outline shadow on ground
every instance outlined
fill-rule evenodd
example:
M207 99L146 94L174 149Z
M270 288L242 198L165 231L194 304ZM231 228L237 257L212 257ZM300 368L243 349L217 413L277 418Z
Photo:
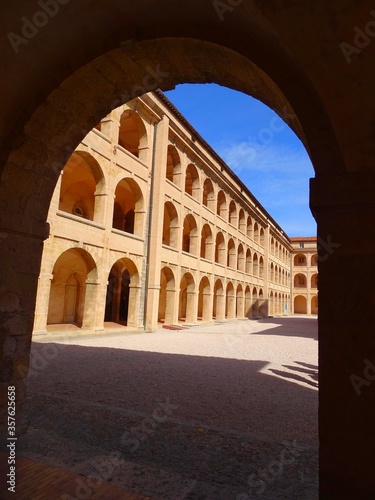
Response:
M107 456L115 451L121 454L122 464L111 479L120 486L161 499L235 498L243 492L249 493L249 475L270 469L271 474L265 482L266 489L261 498L280 498L275 494L286 494L288 498L314 498L317 491L317 392L282 379L258 372L269 362L145 352L131 350L87 347L48 343L34 344L32 348L32 370L28 384L28 413L30 425L28 434L20 440L20 453L85 474L92 474L99 457ZM279 460L286 446L297 446L296 460L283 466L280 475L272 475L272 465Z

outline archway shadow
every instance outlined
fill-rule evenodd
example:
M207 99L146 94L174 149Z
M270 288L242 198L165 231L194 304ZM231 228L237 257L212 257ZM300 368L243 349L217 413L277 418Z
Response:
M308 455L317 458L317 392L259 371L265 369L269 361L256 361L138 351L122 349L86 347L76 345L45 343L33 343L31 371L28 382L28 416L30 423L28 434L20 440L19 449L22 454L85 474L91 473L95 460L114 451L120 454L125 465L114 479L116 483L130 489L134 487L134 468L141 470L143 479L134 490L151 493L150 487L161 488L160 484L151 487L147 482L157 469L181 482L216 485L225 478L221 485L229 495L240 493L246 485L247 478L258 459L266 466L280 453L282 440L294 441L308 448Z
M258 320L262 325L272 324L277 326L257 332L252 332L252 335L273 335L308 338L318 340L318 335L317 318L299 318L287 317L283 318L279 317L269 317Z

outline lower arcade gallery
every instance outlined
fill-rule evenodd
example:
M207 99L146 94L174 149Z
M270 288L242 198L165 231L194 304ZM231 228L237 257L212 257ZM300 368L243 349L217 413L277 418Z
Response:
M317 258L316 238L289 238L248 189L179 112L160 90L135 99L111 112L88 134L68 159L53 194L48 217L50 236L45 242L38 288L34 330L36 335L71 325L82 330L102 331L117 324L136 330L153 330L161 326L249 318L257 318L295 313L317 314Z

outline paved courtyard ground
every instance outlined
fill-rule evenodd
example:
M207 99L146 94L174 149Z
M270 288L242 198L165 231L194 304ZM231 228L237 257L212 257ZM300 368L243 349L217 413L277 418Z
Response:
M298 316L208 324L177 331L162 329L153 333L122 333L63 338L56 332L47 337L37 337L32 347L31 373L28 384L28 434L19 440L18 454L83 474L82 484L77 485L76 498L91 498L100 480L161 500L188 500L219 499L247 500L251 498L280 499L318 499L317 360L317 319Z

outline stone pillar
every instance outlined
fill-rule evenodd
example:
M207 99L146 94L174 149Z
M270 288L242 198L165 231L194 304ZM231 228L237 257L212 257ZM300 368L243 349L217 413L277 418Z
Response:
M319 381L320 475L320 498L327 499L355 498L360 499L370 498L375 490L374 459L375 442L374 421L375 395L375 234L374 226L375 216L375 174L348 174L331 178L312 179L310 205L318 224L319 314Z
M41 273L38 280L38 290L36 302L36 306L35 311L39 311L35 313L34 328L33 335L47 335L47 323L48 317L49 303L51 284L53 277L50 273Z
M219 289L216 295L216 318L217 320L221 320L225 319L225 305L226 297L224 289Z
M103 279L99 280L97 284L96 297L95 320L94 325L94 331L104 331L104 322L106 305L107 295L107 291L108 275Z
M204 289L203 294L203 312L202 321L209 322L207 321L212 321L213 305L212 296L213 296L210 290L206 291Z
M193 290L189 290L188 286L187 293L186 318L186 322L189 323L193 323L197 322L198 299L198 294L197 292Z
M84 304L84 311L83 316L82 329L94 330L96 324L96 313L98 301L98 294L99 282L95 279L87 278L86 283L85 295Z
M139 323L139 317L138 313L139 303L139 298L141 289L141 285L134 285L130 284L129 289L129 304L127 322L127 327L140 328L142 327Z
M177 300L176 301L177 293L176 288L170 289L167 288L166 293L166 303L165 320L165 324L175 324L178 322L177 315L177 308L176 306Z
M236 313L236 317L239 318L244 318L244 298L243 293L237 295Z
M147 268L148 276L148 289L146 292L146 321L145 328L150 331L157 329L158 323L158 316L160 285L161 263L160 253L162 248L162 238L164 217L165 185L168 144L169 120L165 115L162 120L157 125L156 142L153 153L155 155L154 170L153 174L154 178L153 187L154 192L150 194L152 201L152 206L149 207L150 211L148 215L151 219L150 232L150 261Z
M228 320L235 319L236 301L236 295L234 289L232 294L227 294L226 301L227 299L227 318Z
M14 386L16 394L16 435L23 434L26 430L27 424L23 407L26 403L26 383L29 366L29 359L36 298L37 285L43 247L43 240L48 237L48 224L39 221L35 218L28 218L27 214L8 216L1 212L0 217L0 272L1 276L0 301L0 438L5 440L7 436L7 395L9 386Z

